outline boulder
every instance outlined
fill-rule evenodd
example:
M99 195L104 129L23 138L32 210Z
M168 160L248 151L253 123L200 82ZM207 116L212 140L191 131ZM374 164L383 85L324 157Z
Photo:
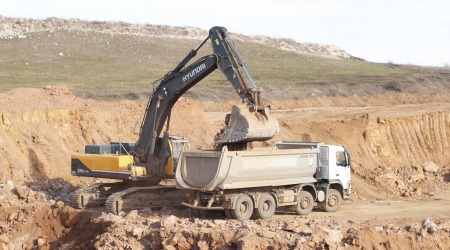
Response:
M422 221L422 228L424 229L429 233L435 233L437 230L437 226L433 221L431 218L428 218Z
M407 185L403 184L405 183L399 179L395 179L395 183L397 187L399 190L403 190L403 191L408 189Z
M10 242L10 241L7 235L3 234L1 235L0 236L0 242L7 244Z
M439 168L435 163L431 162L425 162L422 167L425 172L436 173L439 169Z
M176 216L172 215L169 216L165 218L161 221L161 226L164 227L171 227L175 226L176 222L177 224L178 218Z
M214 224L218 225L222 225L226 224L227 221L225 220L220 219L216 219L212 221L214 222Z
M7 203L8 201L8 197L7 199L6 195L2 194L0 194L0 205L4 203Z
M324 232L324 241L328 244L339 244L341 241L343 237L342 232L339 230L332 229L320 227L321 231Z
M132 235L137 238L140 238L143 232L143 229L138 227L134 228L132 231Z
M422 188L421 187L417 187L413 189L413 193L416 195L421 196L422 194Z
M410 180L412 180L413 182L417 182L422 180L426 177L422 174L417 174L412 176L411 175Z
M28 187L20 186L16 186L15 189L15 193L17 194L18 198L25 200L27 200L27 198L30 192L30 189L26 188Z
M241 220L241 228L249 229L250 227L249 222L246 220Z
M448 221L441 222L438 226L437 229L440 230L450 230L450 220L446 220Z
M18 213L17 220L20 222L24 220L25 219L25 215L23 211L19 211Z
M6 182L7 183L3 185L3 190L8 191L10 191L14 189L15 187L15 185L13 181L9 180Z
M409 232L420 232L421 226L419 223L415 223L411 224L412 225L406 227L406 230Z
M197 242L198 249L202 250L206 250L210 249L209 245L206 241L202 240L201 240Z
M56 207L59 208L65 207L63 206L65 205L63 201L57 201L56 203Z
M44 246L47 240L43 238L38 238L37 241L37 245L41 247Z
M13 212L9 215L8 220L9 221L11 222L16 220L18 216L18 213L14 212Z

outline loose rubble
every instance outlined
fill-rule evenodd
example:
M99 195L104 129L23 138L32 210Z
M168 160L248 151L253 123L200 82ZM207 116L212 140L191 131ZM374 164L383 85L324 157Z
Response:
M276 216L270 220L249 220L243 221L227 219L223 216L209 219L194 217L189 209L167 209L153 211L149 209L135 210L116 215L95 210L89 211L81 211L70 208L61 200L48 199L44 193L23 185L17 185L10 181L1 185L1 193L6 199L0 200L0 238L0 249L28 249L32 248L45 249L72 249L76 247L80 249L229 249L266 249L270 247L276 249L311 249L370 248L385 244L402 247L443 249L450 244L450 220L436 220L428 218L406 225L400 221L391 221L387 224L375 225L369 222L357 223L351 220L340 220L325 215L313 218L289 214L282 216Z

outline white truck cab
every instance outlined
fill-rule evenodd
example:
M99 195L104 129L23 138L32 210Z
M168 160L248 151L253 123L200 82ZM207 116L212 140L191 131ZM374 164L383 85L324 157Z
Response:
M319 169L322 170L317 172L316 177L318 180L323 179L327 180L331 183L335 183L337 182L341 184L343 188L342 192L344 197L349 195L351 191L350 176L351 176L350 171L350 155L343 146L327 145L321 145L320 148L320 152Z
M325 182L330 184L330 186L340 191L341 195L345 197L349 196L351 191L351 182L350 178L351 174L351 162L350 155L343 146L329 145L325 144L322 142L298 142L284 141L276 143L276 149L283 149L320 149L320 155L318 158L317 171L314 177L320 182ZM340 184L338 185L332 185L334 184Z

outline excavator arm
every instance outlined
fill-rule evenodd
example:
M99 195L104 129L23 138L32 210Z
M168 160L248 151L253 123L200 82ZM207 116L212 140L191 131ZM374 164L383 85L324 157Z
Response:
M173 70L167 73L153 92L148 103L138 140L134 149L135 164L140 165L146 165L147 173L154 177L161 175L165 159L165 150L159 150L159 155L155 155L157 142L166 124L166 128L159 149L167 148L171 110L179 98L188 90L205 77L218 68L223 72L242 100L244 106L240 107L234 106L225 127L216 141L217 144L235 143L270 139L279 131L277 120L269 117L268 111L261 102L260 95L261 91L255 84L234 44L228 37L226 29L222 27L213 27L206 38L183 59ZM190 65L185 65L196 55L198 50L210 39L214 53L199 59Z
M169 128L171 110L177 101L185 92L212 72L217 68L217 57L212 55L201 58L197 61L176 74L172 74L169 79L163 79L160 85L155 89L150 98L141 127L141 131L139 135L139 139L135 145L134 152L137 162L142 163L152 162L155 151L156 140L160 135L166 123L166 132ZM168 133L165 133L162 142L161 149L167 148L166 142L168 138ZM165 150L158 150L162 153Z

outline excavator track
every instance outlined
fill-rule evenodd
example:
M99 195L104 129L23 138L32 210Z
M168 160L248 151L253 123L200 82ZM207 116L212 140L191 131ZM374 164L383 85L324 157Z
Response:
M167 206L171 206L175 207L180 206L181 208L181 203L188 200L185 196L183 190L176 189L176 186L158 185L160 186L144 187L134 187L118 192L111 194L107 199L105 205L107 212L111 212L117 214L122 211L126 212L128 211L146 208L162 208Z
M70 202L70 206L77 209L83 209L102 206L104 205L107 198L112 193L124 188L122 183L98 183L92 185L80 188L73 193Z

